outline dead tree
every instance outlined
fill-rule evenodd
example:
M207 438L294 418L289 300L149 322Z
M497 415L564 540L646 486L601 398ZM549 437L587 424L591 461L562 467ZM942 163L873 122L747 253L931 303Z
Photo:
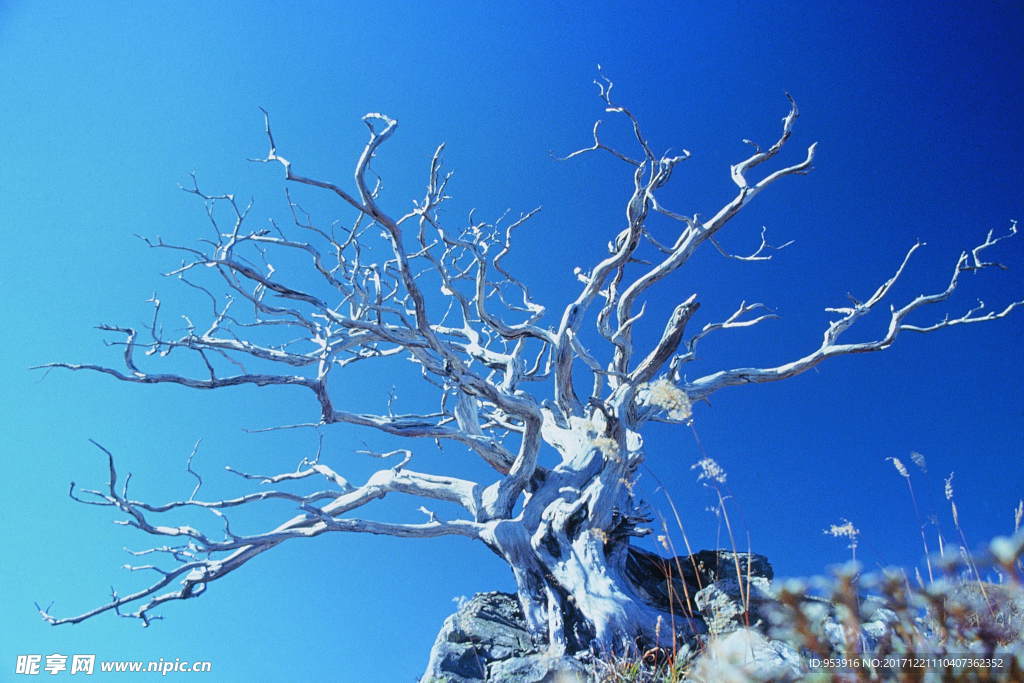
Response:
M664 284L706 244L730 258L760 260L772 257L766 240L750 255L729 254L715 238L734 216L775 182L811 171L816 145L797 163L754 175L780 155L799 115L792 97L777 140L729 168L736 194L708 219L676 212L659 202L658 193L689 154L656 155L632 112L614 101L611 81L597 85L605 111L629 124L634 153L605 144L597 121L592 144L565 157L608 152L630 171L632 182L621 228L593 267L577 270L578 293L550 315L505 263L514 233L538 211L494 223L469 219L467 227L450 227L440 218L451 175L442 170L442 144L430 160L425 194L401 215L384 209L370 164L397 128L397 121L377 112L362 117L370 135L355 165L352 187L301 175L279 151L266 117L267 155L259 161L282 167L286 182L330 192L355 219L335 229L322 229L288 196L294 227L248 228L249 209L230 195L205 195L196 184L186 189L204 202L215 227L213 237L188 247L152 240L149 245L183 254L184 262L168 274L210 295L213 310L204 324L190 322L181 338L166 338L158 325L159 301L149 331L103 325L123 343L123 369L93 364L52 363L42 367L96 371L127 382L211 389L241 385L302 387L312 393L320 409L310 425L354 425L409 439L409 448L383 454L399 461L354 484L319 459L305 461L296 471L264 476L241 474L271 485L303 479L323 480L328 488L304 495L274 489L225 500L185 499L158 505L131 499L109 452L109 479L104 489L69 493L76 501L115 508L127 516L123 523L167 541L140 554L165 557L166 563L140 566L157 574L153 584L79 615L61 618L39 610L51 624L77 623L110 610L149 622L164 603L193 597L280 543L336 531L420 538L457 534L480 542L509 563L528 624L539 644L557 653L654 643L661 610L641 599L624 572L631 538L648 533L643 503L634 496L633 483L644 456L642 434L648 421L687 424L695 403L726 387L782 380L803 373L831 357L887 349L902 332L925 332L1003 318L1023 302L912 323L912 315L948 300L965 272L998 267L987 252L1017 230L989 236L955 260L949 279L934 292L890 306L885 334L867 341L848 340L850 328L883 304L921 243L913 244L891 276L862 301L853 298L834 309L820 342L798 358L774 366L725 368L690 380L683 372L705 338L718 331L751 327L775 316L760 303L742 303L728 318L689 329L699 305L697 293L677 302L657 340L633 333L650 297L665 296ZM422 379L436 390L436 409L414 414L360 412L359 400L331 383L355 363L387 363L388 359L415 362ZM414 450L448 444L484 460L493 474L482 482L416 470ZM446 519L423 506L424 519L399 523L371 520L361 508L390 494L455 504L461 516ZM260 535L236 535L228 522L227 510L271 499L294 501L296 513ZM206 507L224 523L217 533L154 522L157 514ZM195 376L154 371L148 367L172 352L195 355L206 372ZM308 273L275 271L270 258L287 253L304 258ZM675 227L671 239L655 238L647 225L656 213ZM385 247L385 260L369 259L372 244ZM539 464L545 450L555 466ZM219 220L226 208L232 224Z

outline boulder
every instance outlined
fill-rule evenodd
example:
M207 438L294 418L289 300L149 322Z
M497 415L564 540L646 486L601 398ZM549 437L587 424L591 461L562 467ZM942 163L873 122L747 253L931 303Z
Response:
M737 580L736 566L738 562L742 579L759 577L769 581L773 578L773 570L765 555L737 553L727 550L702 550L690 556L663 557L638 548L630 548L626 566L626 574L639 594L650 604L665 611L671 610L678 614L689 613L695 594L704 588L724 579ZM686 595L691 599L691 605L686 605Z
M782 641L771 640L752 628L740 628L726 635L709 640L707 648L703 654L695 660L688 673L688 679L700 683L748 683L752 681L798 681L804 674L803 659L796 650Z
M499 661L491 665L488 672L490 681L514 681L518 683L586 683L591 680L586 667L581 663L570 657L553 657L542 654L533 654Z
M768 579L761 577L751 577L749 581L745 578L739 581L733 578L723 578L700 590L694 595L694 603L707 627L709 635L715 636L727 634L745 627L761 628L768 623L767 611L774 602L770 592Z
M527 629L521 607L516 595L500 592L478 593L446 619L432 647L426 671L421 680L425 683L473 683L488 680L488 670L492 664L536 652Z

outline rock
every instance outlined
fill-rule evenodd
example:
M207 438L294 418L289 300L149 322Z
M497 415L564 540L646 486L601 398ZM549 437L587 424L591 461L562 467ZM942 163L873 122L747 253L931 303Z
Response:
M693 596L697 589L692 568L686 556L666 558L631 546L626 562L625 572L637 593L648 603L665 611L671 606L674 612L682 614L687 612L685 596Z
M590 680L586 668L579 662L569 657L551 657L540 653L498 661L491 665L488 672L490 681L514 681L518 683L585 683Z
M586 667L572 657L554 657L539 653L534 646L527 630L520 605L515 595L498 592L479 593L461 606L457 612L446 619L431 651L426 671L421 679L422 683L476 683L504 681L514 681L524 683L581 683L588 680Z
M792 647L781 641L770 640L754 629L742 628L721 637L710 639L707 648L703 654L695 659L688 673L688 680L704 683L748 683L752 681L794 681L803 677L802 658Z
M691 565L696 564L699 577L704 585L728 578L737 578L736 568L738 563L741 578L752 577L761 577L770 580L774 578L773 569L765 556L753 553L738 553L727 550L702 550L689 557L685 558Z
M535 652L517 596L499 592L487 592L476 595L446 619L432 647L426 671L421 679L426 683L473 683L488 680L488 667L494 663Z
M721 579L697 592L694 597L694 603L703 619L710 635L724 635L745 627L761 627L767 623L766 608L773 604L768 580L763 577L752 577L749 582L745 579L739 582L732 578Z
M737 578L736 567L738 561L741 577L760 577L770 581L773 577L772 567L764 555L737 553L726 550L702 550L691 556L679 556L667 558L636 548L630 548L626 566L626 575L643 598L652 605L666 611L670 609L678 614L686 613L693 607L685 604L687 595L692 600L698 591L720 580Z

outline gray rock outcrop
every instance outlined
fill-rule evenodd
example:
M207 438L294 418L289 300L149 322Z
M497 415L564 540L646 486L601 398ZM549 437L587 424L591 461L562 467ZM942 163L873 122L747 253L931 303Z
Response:
M715 582L698 591L694 597L694 603L701 615L707 627L709 635L715 636L728 634L742 628L761 627L767 623L767 610L773 602L768 579L761 577L751 577L749 581L745 579L741 581L731 578L725 578Z
M588 670L583 664L570 657L551 657L540 653L502 660L494 663L489 669L489 681L514 681L518 683L585 683L591 680Z
M491 672L492 666L537 653L527 629L521 607L515 595L498 592L487 592L476 595L445 620L431 650L426 672L421 680L425 683L474 683L487 680L502 680L493 678Z

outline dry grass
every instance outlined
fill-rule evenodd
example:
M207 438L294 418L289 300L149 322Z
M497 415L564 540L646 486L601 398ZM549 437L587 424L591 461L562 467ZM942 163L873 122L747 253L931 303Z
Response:
M1005 665L1000 671L971 665L971 660L931 670L927 677L922 669L873 667L809 674L809 680L962 681L1024 681L1024 533L1021 529L1024 501L1013 510L1013 536L994 539L985 553L969 554L966 534L962 529L950 474L943 488L958 542L954 553L934 516L923 522L909 470L898 458L890 458L897 471L906 482L927 563L927 581L916 571L913 585L904 570L862 575L858 564L853 560L830 577L787 581L776 587L765 633L770 639L781 641L806 658L866 657L871 661L894 657L909 659L1003 658ZM686 680L697 658L713 644L714 634L697 639L681 636L671 651L658 648L629 656L609 657L595 664L594 679L603 683L675 683ZM684 593L678 603L689 617L696 611L685 581L672 580L685 574L664 520L661 545L675 557L665 568L670 598L679 582ZM698 465L702 482L715 491L718 505L715 513L725 524L735 558L735 540L720 486L726 474L708 457ZM750 626L750 562L745 578L737 560L736 569L746 625ZM848 539L855 561L858 530L845 519L825 532ZM670 498L669 505L691 561L694 555L676 507ZM940 554L932 557L928 541L929 526L933 526ZM924 456L914 453L910 459L922 472L927 473ZM695 576L702 576L698 567L693 566Z

